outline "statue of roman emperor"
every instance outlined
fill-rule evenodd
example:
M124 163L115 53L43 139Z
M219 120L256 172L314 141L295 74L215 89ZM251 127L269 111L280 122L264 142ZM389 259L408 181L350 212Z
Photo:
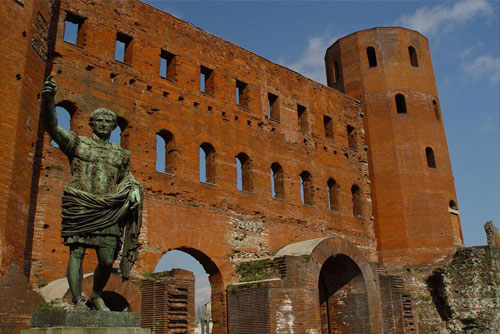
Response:
M67 267L67 277L74 307L80 309L87 309L89 305L100 311L109 311L101 295L110 277L113 264L121 250L122 255L120 265L122 278L125 280L129 278L131 267L137 258L139 245L138 240L141 222L143 192L140 183L134 178L129 169L130 159L130 152L109 141L111 133L117 126L117 115L108 109L102 108L95 109L90 116L89 124L93 132L92 137L79 136L72 131L67 131L58 125L54 99L57 89L56 83L50 75L45 81L42 91L43 100L42 110L45 129L68 158L72 175L70 183L65 186L62 201L62 221L61 234L65 244L69 247L69 259ZM82 294L83 271L82 264L86 248L95 249L98 261L94 274L93 290L87 302Z

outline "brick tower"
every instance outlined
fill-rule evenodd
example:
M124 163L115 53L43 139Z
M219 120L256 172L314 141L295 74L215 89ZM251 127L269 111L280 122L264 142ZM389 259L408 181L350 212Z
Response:
M406 267L430 264L463 243L452 172L428 43L427 39L418 32L401 28L374 28L357 32L340 39L327 49L325 59L328 85L361 101L363 110L367 144L369 148L369 166L374 216L380 262L389 267Z

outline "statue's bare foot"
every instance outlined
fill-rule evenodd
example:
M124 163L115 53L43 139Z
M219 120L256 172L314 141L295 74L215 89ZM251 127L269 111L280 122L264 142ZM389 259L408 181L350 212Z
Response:
M74 309L87 310L90 308L86 305L85 298L82 296L80 296L76 301L74 305Z
M109 312L110 310L106 305L104 301L101 297L97 296L92 296L90 300L91 303L93 307L93 309L95 309L99 311L104 311Z

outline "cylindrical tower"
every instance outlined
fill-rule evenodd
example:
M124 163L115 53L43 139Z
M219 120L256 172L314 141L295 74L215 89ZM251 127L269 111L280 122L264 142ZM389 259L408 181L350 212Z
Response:
M402 28L374 28L354 33L338 40L328 48L325 58L328 85L361 101L363 109L366 143L369 147L369 166L375 226L380 260L387 267L409 267L432 263L463 244L452 172L428 43L427 39L418 32Z

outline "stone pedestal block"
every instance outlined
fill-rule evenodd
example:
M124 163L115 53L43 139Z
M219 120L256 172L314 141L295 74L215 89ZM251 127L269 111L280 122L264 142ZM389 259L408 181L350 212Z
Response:
M58 310L52 311L34 313L32 317L32 329L22 330L20 334L151 334L150 329L146 329L140 328L140 314L129 312L104 312L88 310Z

